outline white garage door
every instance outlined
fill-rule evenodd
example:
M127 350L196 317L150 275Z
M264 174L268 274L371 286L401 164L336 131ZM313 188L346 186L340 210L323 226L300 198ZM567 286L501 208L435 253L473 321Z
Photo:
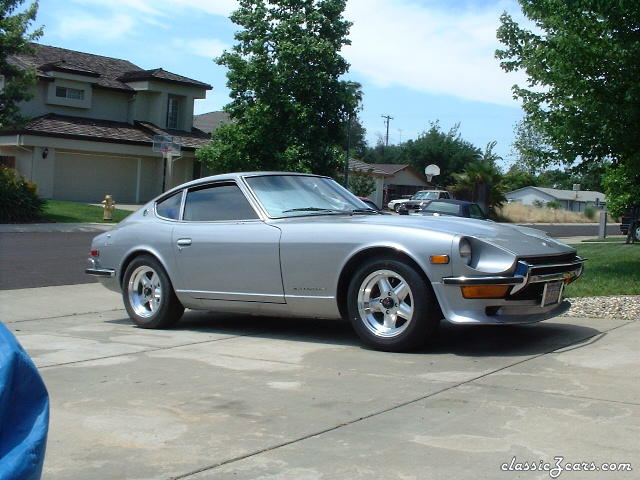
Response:
M104 199L105 194L110 194L117 203L136 203L137 170L138 159L134 157L117 157L70 153L56 152L53 199L97 203Z

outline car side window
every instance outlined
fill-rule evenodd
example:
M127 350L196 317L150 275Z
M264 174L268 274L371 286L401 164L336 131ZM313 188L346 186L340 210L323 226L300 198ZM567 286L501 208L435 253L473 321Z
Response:
M227 183L218 185L209 185L193 188L188 190L184 209L183 220L188 221L219 221L240 220L257 219L258 217L256 213L249 203L244 195L237 185Z
M182 195L182 190L161 201L156 204L156 211L159 216L170 219L176 220L179 218Z

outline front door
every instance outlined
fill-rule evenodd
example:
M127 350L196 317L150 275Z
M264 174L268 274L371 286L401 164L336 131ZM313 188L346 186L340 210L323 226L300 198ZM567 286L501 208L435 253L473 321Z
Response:
M280 230L261 221L238 186L231 181L195 187L187 191L182 220L174 228L172 241L180 278L177 290L199 299L285 303L281 274L279 252Z

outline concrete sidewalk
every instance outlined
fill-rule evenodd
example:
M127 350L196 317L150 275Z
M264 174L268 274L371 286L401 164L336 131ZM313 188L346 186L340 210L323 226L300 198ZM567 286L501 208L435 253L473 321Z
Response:
M503 464L543 461L555 466L554 456L564 456L563 462L630 463L634 472L564 473L561 478L633 479L640 467L640 354L640 323L608 319L560 318L534 325L514 327L467 327L444 325L435 347L411 354L392 354L363 349L348 324L344 322L221 315L205 312L188 312L175 329L158 331L135 328L125 316L120 297L95 284L0 292L0 317L17 336L41 370L51 396L51 425L43 478L68 479L353 479L550 478L548 472L502 472Z

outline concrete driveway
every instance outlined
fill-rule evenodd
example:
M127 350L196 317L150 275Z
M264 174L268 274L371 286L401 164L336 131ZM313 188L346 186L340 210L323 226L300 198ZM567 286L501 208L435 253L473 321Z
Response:
M640 323L606 319L562 318L526 327L443 327L437 347L410 354L390 354L363 349L348 324L333 321L293 320L187 312L176 330L153 331L136 328L127 319L119 297L96 284L0 291L0 317L13 331L39 367L51 394L51 422L44 479L65 479L444 479L549 478L568 463L585 462L601 469L603 462L629 471L559 472L562 479L636 479L640 468ZM549 464L550 472L521 472L524 463Z

